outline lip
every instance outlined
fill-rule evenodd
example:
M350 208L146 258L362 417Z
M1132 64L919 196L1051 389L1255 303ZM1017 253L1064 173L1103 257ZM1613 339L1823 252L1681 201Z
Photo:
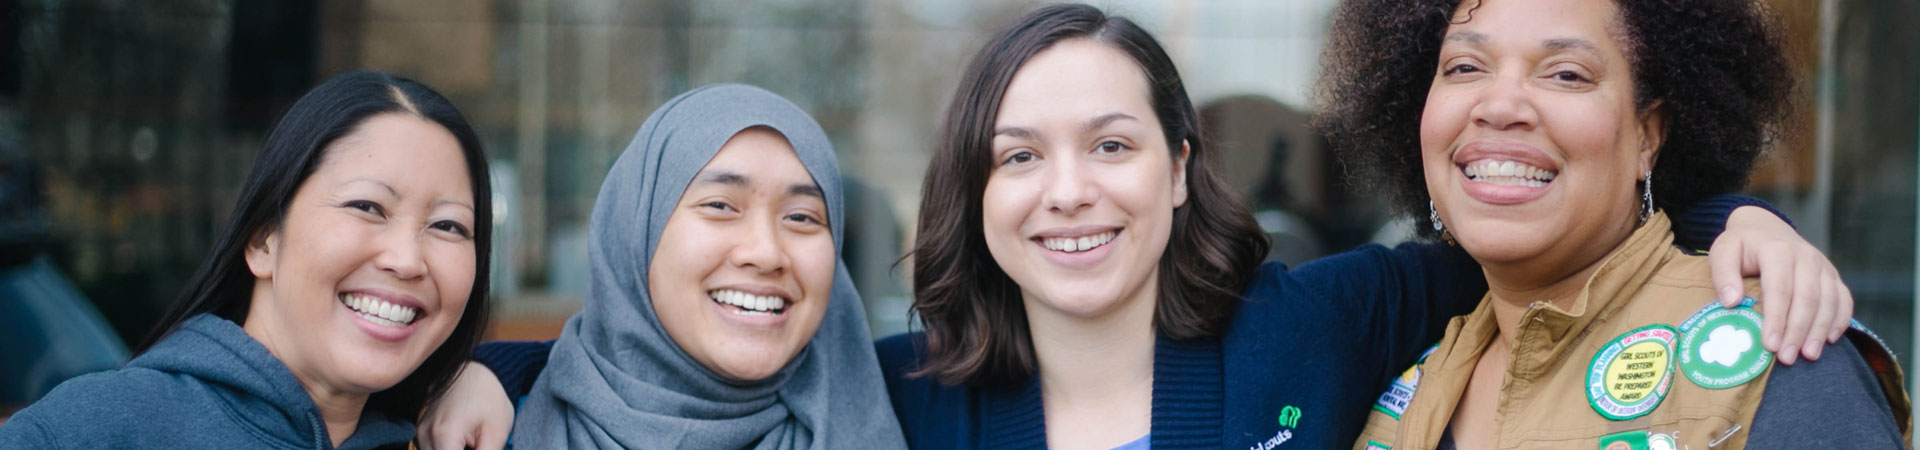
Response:
M1555 172L1561 172L1559 164L1546 153L1533 146L1518 142L1494 140L1476 140L1467 144L1454 153L1455 174L1461 181L1462 188L1468 196L1485 203L1497 205L1515 205L1530 202L1544 196L1554 184L1551 180L1543 186L1535 187L1527 186L1500 185L1472 180L1465 175L1465 167L1473 163L1485 160L1512 161Z
M411 336L432 313L425 307L424 303L413 297L389 291L377 289L344 290L335 295L335 304L343 310L362 331L375 339L388 342L400 342ZM413 308L420 311L414 321L403 327L391 327L374 323L368 320L339 300L340 296L351 294L373 297L397 305Z
M1029 243L1039 250L1045 259L1057 265L1070 269L1085 269L1100 265L1112 252L1114 247L1119 244L1124 233L1124 227L1106 226L1078 226L1046 229L1028 238ZM1112 240L1094 249L1072 253L1049 249L1044 244L1044 239L1088 236L1112 231L1115 235Z
M701 294L704 300L723 322L750 329L778 329L784 327L788 316L794 307L803 301L783 288L760 284L734 284L716 286L703 290ZM784 299L787 301L780 314L746 314L735 306L715 301L710 297L710 293L717 290L733 290L759 296L772 296Z

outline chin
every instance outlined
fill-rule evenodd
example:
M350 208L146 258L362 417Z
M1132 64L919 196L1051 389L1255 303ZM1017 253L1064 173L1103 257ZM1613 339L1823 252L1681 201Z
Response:
M1120 301L1120 293L1115 290L1074 289L1069 286L1053 290L1053 295L1048 295L1041 301L1047 308L1055 310L1065 315L1083 318L1097 316L1112 310Z
M783 342L768 342L758 339L737 336L733 339L751 340L745 345L719 347L724 353L715 363L714 372L730 379L748 381L764 379L774 374L787 365L789 361L799 353L799 346L788 346Z
M410 357L404 354L409 352L364 347L351 350L352 355L343 355L334 360L341 362L338 366L340 370L350 371L341 377L354 385L372 392L388 389L398 384L422 365L428 354L423 352L417 357Z
M410 367L403 371L393 368L361 366L353 372L340 377L348 382L347 383L363 393L369 394L389 389L401 383L418 366Z
M780 370L791 357L779 358L770 355L760 358L743 356L735 361L723 361L715 371L724 377L740 381L752 381L764 379L773 375ZM774 365L768 363L777 361L782 364Z
M1476 260L1484 264L1502 264L1519 263L1542 253L1547 246L1532 244L1540 240L1533 239L1524 232L1486 235L1476 239L1455 234L1456 241Z

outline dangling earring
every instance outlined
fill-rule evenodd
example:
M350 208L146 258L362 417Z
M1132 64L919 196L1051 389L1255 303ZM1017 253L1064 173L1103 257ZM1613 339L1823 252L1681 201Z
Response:
M1430 216L1429 217L1434 231L1438 232L1442 241L1449 245L1458 245L1451 233L1446 230L1442 221L1433 205L1432 200L1429 203Z
M1643 206L1640 217L1640 222L1643 224L1652 217L1655 211L1655 207L1651 193L1651 172L1649 169L1643 176L1644 181L1643 186L1642 200Z

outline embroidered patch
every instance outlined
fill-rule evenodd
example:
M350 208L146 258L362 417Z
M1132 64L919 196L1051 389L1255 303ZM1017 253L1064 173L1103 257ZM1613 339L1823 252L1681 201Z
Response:
M1382 393L1373 409L1386 414L1396 420L1400 419L1405 410L1409 405L1422 373L1422 367L1427 358L1437 349L1437 344L1425 351L1417 361L1398 377L1391 382L1386 391Z
M1598 449L1603 450L1649 450L1649 433L1644 430L1638 430L1612 434L1600 437Z
M1683 335L1678 348L1679 368L1686 377L1695 384L1708 389L1724 389L1745 384L1771 368L1774 355L1760 344L1762 316L1751 307L1754 299L1746 298L1735 308L1724 308L1716 303L1708 304L1683 323L1680 330Z
M1587 376L1587 396L1594 411L1611 420L1626 420L1645 415L1659 405L1667 394L1671 384L1673 364L1671 353L1676 335L1675 328L1662 324L1655 324L1633 330L1614 338L1594 356Z
M1376 442L1376 441L1369 440L1364 450L1389 450L1392 448L1390 446Z
M1647 438L1647 446L1648 450L1676 450L1680 449L1674 436L1677 435L1677 431L1673 434L1666 434L1650 433Z

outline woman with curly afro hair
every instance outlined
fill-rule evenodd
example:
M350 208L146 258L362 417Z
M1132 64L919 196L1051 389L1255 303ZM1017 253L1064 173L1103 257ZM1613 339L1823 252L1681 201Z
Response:
M1856 323L1845 340L1804 348L1804 354L1827 354L1821 363L1790 366L1767 350L1779 344L1782 302L1746 300L1733 309L1718 305L1707 257L1676 251L1666 209L1742 188L1757 157L1785 128L1795 84L1775 17L1754 0L1351 0L1335 14L1320 91L1320 126L1348 162L1401 210L1427 219L1423 230L1464 248L1483 268L1490 291L1471 314L1453 319L1439 345L1387 387L1355 449L1408 448L1828 448L1845 439L1849 448L1901 448L1909 425L1899 370L1883 346ZM1851 313L1817 308L1793 310L1844 321ZM1827 282L1764 290L1845 290ZM1759 281L1748 280L1744 294L1760 294ZM1785 343L1802 342L1788 329Z

